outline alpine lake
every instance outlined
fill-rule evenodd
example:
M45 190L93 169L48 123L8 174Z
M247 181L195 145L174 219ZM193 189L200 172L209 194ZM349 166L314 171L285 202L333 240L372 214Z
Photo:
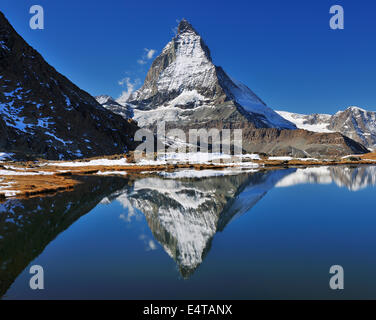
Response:
M328 167L293 168L278 170L243 172L228 174L212 171L197 176L194 170L184 170L169 173L141 175L136 178L127 176L79 177L83 181L73 191L58 193L52 196L5 200L0 205L0 298L5 299L376 299L376 215L375 204L376 166L336 166ZM329 271L332 265L340 265L344 271L344 289L335 291L329 286L332 275ZM37 265L43 268L44 290L32 290L30 286L31 267Z

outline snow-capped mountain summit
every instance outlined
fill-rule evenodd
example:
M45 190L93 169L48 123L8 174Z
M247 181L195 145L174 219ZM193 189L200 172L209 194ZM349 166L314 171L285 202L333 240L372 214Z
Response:
M116 102L111 96L107 95L99 95L101 96L96 96L95 99L96 99L98 103L102 104L102 105Z
M102 95L94 97L97 101L99 103L105 108L110 111L121 116L126 119L132 118L133 116L133 110L132 108L127 106L128 105L123 105L118 102L112 97L108 95Z
M358 107L352 106L343 111L340 111L333 115L331 119L330 124L328 128L333 131L338 131L354 140L359 142L368 147L375 149L376 147L376 112L368 111Z
M299 114L282 111L276 111L282 116L290 121L295 123L298 128L318 132L339 132L348 137L370 148L375 149L376 147L376 112L368 111L356 106L352 106L343 111L338 111L335 115L323 114L315 114L309 115Z
M167 122L174 122L179 121L179 125L188 126L193 123L229 122L230 118L233 126L240 125L245 123L254 128L267 128L296 129L295 125L286 120L271 109L254 93L248 87L229 77L222 68L213 64L209 48L198 33L187 20L183 20L179 23L177 35L165 46L162 52L153 62L142 87L130 95L127 102L135 107L134 119L143 127L155 128L157 122L163 120Z
M222 68L214 65L211 56L209 49L199 34L185 19L179 23L177 34L165 47L160 54L153 62L142 87L131 94L125 103L134 109L134 118L140 127L148 128L155 132L158 123L164 121L167 129L179 128L184 130L206 128L223 128L242 129L243 143L243 149L248 152L260 152L278 156L285 155L300 157L320 157L343 156L356 153L363 153L368 151L364 146L338 133L318 133L301 130L297 130L296 125L271 109L251 90L246 86L230 77Z

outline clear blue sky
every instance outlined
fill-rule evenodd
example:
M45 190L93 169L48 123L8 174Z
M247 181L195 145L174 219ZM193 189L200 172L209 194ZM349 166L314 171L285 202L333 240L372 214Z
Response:
M1 0L0 9L25 40L41 53L49 63L79 86L93 95L106 94L118 97L124 89L117 82L127 76L134 82L137 78L142 83L152 60L142 66L136 62L144 56L144 48L154 49L158 54L173 35L172 29L177 25L176 20L185 17L198 30L211 50L215 65L221 66L233 77L245 83L271 107L300 113L333 113L350 105L355 105L376 111L376 2L372 0L294 0L242 1L200 0L178 1L174 0L150 1L108 0L104 1L80 0ZM45 30L33 30L29 29L29 7L35 4L43 5L45 12ZM335 4L343 5L345 12L345 29L333 31L329 27L329 7Z

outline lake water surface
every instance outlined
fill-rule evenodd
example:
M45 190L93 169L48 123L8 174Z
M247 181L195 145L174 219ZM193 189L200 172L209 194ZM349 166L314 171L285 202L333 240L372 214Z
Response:
M0 205L0 297L7 299L283 299L297 298L340 299L376 298L376 215L375 204L376 166L355 167L325 167L237 173L222 176L219 171L205 172L206 177L194 177L191 171L134 177L86 177L74 191L47 197L22 200L8 200ZM344 269L345 290L331 290L329 286L329 267L340 264ZM44 268L45 290L31 290L29 286L31 265L40 265Z

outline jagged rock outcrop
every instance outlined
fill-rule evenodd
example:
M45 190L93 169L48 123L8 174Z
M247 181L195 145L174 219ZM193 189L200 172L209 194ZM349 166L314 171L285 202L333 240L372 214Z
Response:
M329 130L341 132L343 134L354 140L359 142L368 147L375 149L376 147L376 112L367 111L363 109L356 107L349 107L344 111L340 111L333 115L330 121L330 125L328 127Z
M0 11L0 151L18 154L22 157L57 159L79 158L109 154L123 153L135 147L133 140L134 133L137 127L133 120L128 121L117 115L104 109L95 99L75 85L46 62L41 55L24 41L13 28Z

